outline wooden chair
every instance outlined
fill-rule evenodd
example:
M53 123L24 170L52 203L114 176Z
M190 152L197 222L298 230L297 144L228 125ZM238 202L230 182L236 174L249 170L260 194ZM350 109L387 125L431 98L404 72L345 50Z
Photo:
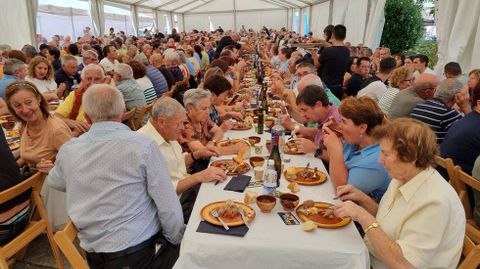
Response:
M151 104L145 106L141 109L135 124L136 128L139 129L143 126L143 118L148 112L148 115L151 111L154 104L157 99L156 97L152 102Z
M80 253L76 247L73 242L77 236L77 230L75 226L71 220L67 224L65 228L61 231L56 232L54 236L54 240L73 268L78 269L89 269L88 263Z
M448 174L448 179L450 183L454 188L456 190L457 190L457 186L453 185L458 181L454 180L456 176L456 174L454 164L452 159L450 158L443 158L439 156L436 156L435 159L436 164L446 170Z
M32 212L36 211L38 214L39 220L33 220L31 217L35 214L31 214L29 223L22 233L8 243L0 247L0 269L8 269L8 260L23 249L36 238L44 232L46 232L58 268L63 269L64 267L63 261L57 246L54 241L52 232L49 223L48 225L47 214L42 200L40 197L40 192L45 178L45 174L38 172L26 180L0 193L0 205L8 201L30 189L32 189L31 194L31 200Z
M462 253L462 259L457 269L471 269L478 268L480 265L480 245L475 245L475 244L466 234L464 237L464 241Z
M467 191L467 185L475 191L480 192L480 181L479 181L466 173L458 166L456 166L455 171L457 175L455 179L455 184L458 188L457 192L462 203L464 207L467 221L466 228L466 233L469 238L476 244L480 244L480 227L477 226L473 218L473 213L472 206L470 203Z
M138 108L134 107L129 111L125 112L122 117L122 122L128 121L128 124L130 128L134 131L138 130L137 129L135 123L134 117L137 109Z

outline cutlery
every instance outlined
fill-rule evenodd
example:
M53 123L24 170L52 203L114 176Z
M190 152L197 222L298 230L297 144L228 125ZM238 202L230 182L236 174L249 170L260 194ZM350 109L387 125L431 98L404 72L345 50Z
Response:
M312 178L315 179L317 178L317 174L318 168L316 167L315 166L314 171Z
M250 228L248 221L244 213L244 211L242 207L240 207L239 210L241 216L243 221L248 229L249 228Z
M310 162L308 162L302 173L302 177L303 175L305 177L307 174L308 168L309 170Z
M227 230L228 232L229 228L226 224L220 217L216 209L211 211L211 215L219 220L225 229L226 230Z

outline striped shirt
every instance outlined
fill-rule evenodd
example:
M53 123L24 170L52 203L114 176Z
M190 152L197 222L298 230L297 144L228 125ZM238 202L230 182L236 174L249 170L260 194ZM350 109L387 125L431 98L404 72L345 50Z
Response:
M157 96L161 96L161 95L169 90L168 84L163 74L156 68L151 65L147 65L147 77L149 78L153 85Z
M149 79L148 77L144 76L136 80L142 90L143 90L145 97L147 105L148 105L157 97L156 94L154 87L152 83Z
M437 137L437 143L441 144L448 130L453 123L458 120L462 118L462 115L457 111L449 107L441 100L437 98L434 98L418 104L412 109L410 116L419 120L425 123L430 126L435 133Z
M399 89L391 87L389 87L383 96L379 99L378 104L381 110L387 115L388 115L389 111L395 97L399 92Z

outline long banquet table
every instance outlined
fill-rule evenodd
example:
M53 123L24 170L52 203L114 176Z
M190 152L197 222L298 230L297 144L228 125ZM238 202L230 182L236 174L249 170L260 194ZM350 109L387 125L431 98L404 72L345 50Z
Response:
M290 268L370 268L369 255L361 237L352 222L344 227L336 229L328 229L318 228L313 232L304 232L301 225L285 225L276 212L284 211L278 199L275 208L269 213L262 213L255 203L249 205L256 210L256 217L250 224L250 229L244 237L239 237L195 232L201 220L200 210L206 205L213 202L229 199L243 201L244 193L223 190L230 177L226 181L217 185L210 183L202 184L184 235L180 251L180 256L174 267L176 269L192 269L197 268L220 269L227 268L231 269ZM333 203L334 191L329 177L325 183L315 186L299 186L300 190L297 194L300 198L300 203L308 199ZM310 161L310 167L316 167L326 173L326 169L321 160L315 158L311 155L287 155L292 160L285 164L285 169L293 165L304 166ZM245 138L252 135L257 135L253 129L246 131L229 131L225 133L225 138ZM282 175L279 191L284 192L290 192L287 188L288 183ZM270 138L270 133L265 132L262 136L261 146L265 144L265 140ZM263 187L245 189L263 194ZM252 168L247 174L254 179ZM232 156L221 156L217 159L228 159ZM264 146L262 157L267 154Z

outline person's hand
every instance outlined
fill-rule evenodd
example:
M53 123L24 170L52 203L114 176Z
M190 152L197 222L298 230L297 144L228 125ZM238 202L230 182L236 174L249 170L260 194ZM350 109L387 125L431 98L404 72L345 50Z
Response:
M231 111L227 113L228 116L239 121L243 121L244 118L242 113L233 111Z
M211 144L207 144L205 147L210 151L215 152L216 155L213 155L218 157L220 155L220 151L219 151L218 147L215 147L217 146Z
M212 166L209 167L202 171L197 173L198 178L198 182L202 183L214 181L218 181L223 182L227 177L227 176L224 170L220 168Z
M40 162L36 164L36 169L41 172L46 174L50 173L49 172L54 166L53 162L50 160L49 160L42 158Z
M225 122L224 120L220 126L219 126L224 132L230 130L233 126L233 124L231 120L225 120Z
M82 122L74 120L67 120L66 122L67 124L71 129L80 133L84 133L88 131L89 130L91 125L85 122Z
M195 159L208 159L213 156L218 156L218 153L215 151L207 147L204 147L204 148L193 151L192 154Z
M298 136L295 140L295 143L297 147L299 152L308 153L314 153L318 147L318 146L315 145L314 142L308 139L304 138L298 138Z
M57 87L56 93L59 98L63 97L64 93L64 91L65 91L67 87L67 83L65 82L62 83L61 82L58 88Z
M322 132L324 133L323 145L324 144L328 152L335 152L342 151L343 147L342 143L340 139L333 130L332 130L326 125L325 124L322 128Z
M338 186L336 190L336 195L341 201L345 201L350 200L359 203L360 203L366 200L364 199L369 199L368 195L367 195L360 190L351 185L346 185Z
M369 214L365 209L351 201L346 201L334 206L333 205L334 213L335 215L341 218L351 217L353 221L358 221L359 219L360 218Z
M279 116L282 123L283 127L289 130L293 130L295 127L295 125L291 119L289 115L285 114Z

